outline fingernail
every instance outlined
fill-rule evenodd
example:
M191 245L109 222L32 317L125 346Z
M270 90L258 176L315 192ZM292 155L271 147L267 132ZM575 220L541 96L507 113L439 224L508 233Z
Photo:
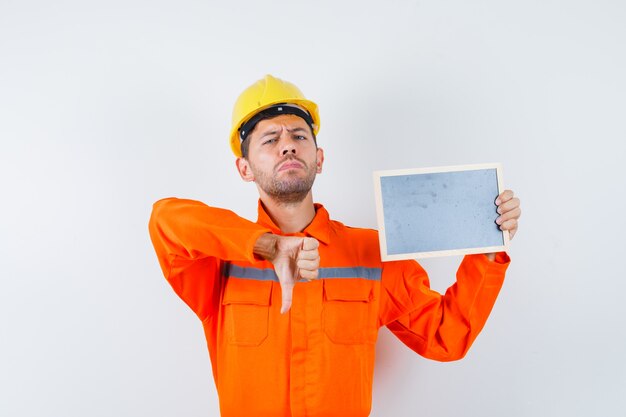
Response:
M500 205L501 201L500 198L497 198L495 202L496 205Z
M502 220L499 216L496 220L496 222L499 226L502 222Z
M497 211L497 213L501 214L502 211L501 208L498 207L496 211Z

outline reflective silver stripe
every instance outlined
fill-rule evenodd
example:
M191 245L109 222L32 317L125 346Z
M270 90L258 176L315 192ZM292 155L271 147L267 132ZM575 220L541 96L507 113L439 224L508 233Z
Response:
M371 280L381 280L381 268L355 267L335 267L331 268L319 268L319 278L361 278Z
M381 268L355 267L330 267L328 268L319 268L319 278L327 279L340 278L351 278L373 280L381 280ZM231 264L227 265L226 276L239 278L259 280L264 281L279 281L273 269L264 269L249 267L243 267Z
M278 282L277 275L273 269L263 269L247 267L241 267L233 264L229 264L226 271L226 277L230 276L238 278L242 278L258 280L265 281L274 281Z

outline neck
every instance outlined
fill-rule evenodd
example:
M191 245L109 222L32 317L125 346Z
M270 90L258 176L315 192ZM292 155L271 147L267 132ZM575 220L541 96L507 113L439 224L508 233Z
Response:
M311 190L301 202L288 203L278 202L264 193L260 197L263 205L267 213L272 220L280 229L285 234L297 233L303 231L312 221L315 216L315 210Z

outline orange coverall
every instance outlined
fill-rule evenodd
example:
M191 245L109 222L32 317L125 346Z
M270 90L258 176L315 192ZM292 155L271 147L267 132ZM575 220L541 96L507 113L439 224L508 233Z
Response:
M287 314L281 315L281 289L271 263L254 257L252 249L259 236L267 232L282 234L259 203L259 217L255 224L227 210L210 207L198 201L170 198L155 202L149 225L150 235L164 274L174 290L202 321L223 417L288 417L321 416L368 417L371 406L375 345L378 329L385 325L406 345L424 357L441 361L449 361L462 358L484 325L500 290L510 260L505 252L497 253L495 263L482 254L465 256L459 268L456 282L442 295L430 289L427 274L416 261L381 262L376 230L351 228L331 219L323 206L316 204L316 215L310 226L295 236L309 236L318 239L320 259L319 279L295 284L292 307Z

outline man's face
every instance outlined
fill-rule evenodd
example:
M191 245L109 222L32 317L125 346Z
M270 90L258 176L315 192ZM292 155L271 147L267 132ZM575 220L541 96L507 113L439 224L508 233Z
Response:
M323 160L323 153L322 149L317 148L309 125L300 117L288 114L260 121L246 139L250 141L247 159L238 158L237 167L243 179L247 181L254 181L257 185L261 194L265 193L275 201L288 204L301 202L308 194L313 184L316 174L321 172Z

